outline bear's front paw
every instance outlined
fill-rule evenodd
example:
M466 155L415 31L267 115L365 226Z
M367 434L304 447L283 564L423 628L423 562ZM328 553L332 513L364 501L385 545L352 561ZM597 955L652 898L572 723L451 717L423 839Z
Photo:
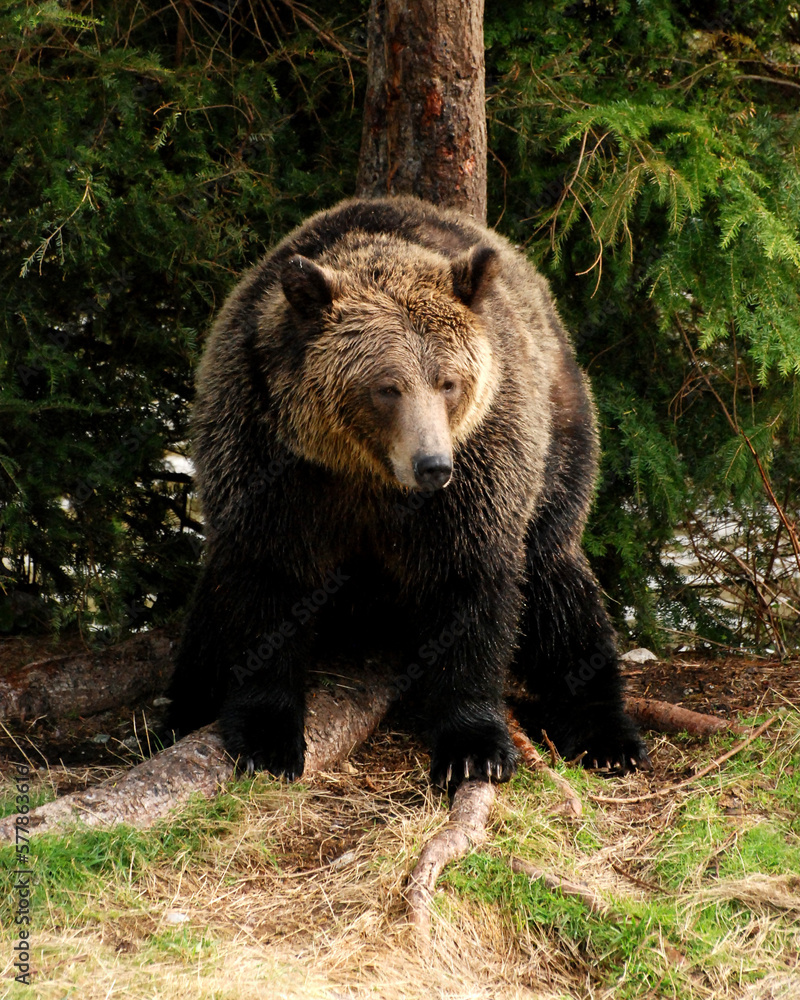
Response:
M626 774L636 770L652 771L652 764L643 741L637 735L619 738L604 734L585 740L579 752L583 753L581 764L588 769L609 771L615 774Z
M645 745L630 720L625 717L601 727L585 727L560 738L555 738L555 744L562 756L569 761L580 757L580 763L586 769L603 770L622 775L638 770L651 771L652 767Z
M305 745L302 714L270 711L263 707L256 709L240 707L224 709L220 717L220 724L226 749L239 763L239 769L251 774L255 771L264 770L276 777L294 781L302 775L304 769Z
M516 771L518 756L504 724L492 722L469 730L450 730L440 731L435 738L431 759L431 783L442 786L452 794L462 781L470 779L495 782L507 782Z
M635 770L650 771L652 767L646 748L630 718L614 704L601 706L592 706L591 710L567 712L550 710L545 717L524 721L523 725L534 740L542 739L544 734L553 742L560 755L567 761L579 759L583 767L592 770L606 770L616 775L625 774Z

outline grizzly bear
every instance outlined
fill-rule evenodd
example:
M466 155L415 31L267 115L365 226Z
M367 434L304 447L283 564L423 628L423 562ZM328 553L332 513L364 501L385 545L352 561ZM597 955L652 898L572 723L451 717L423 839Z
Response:
M286 238L242 279L221 310L199 369L194 417L194 456L206 527L206 562L184 630L171 691L171 726L184 733L218 717L227 749L248 766L292 779L304 772L304 681L315 644L374 620L406 658L405 687L413 686L424 712L433 781L453 789L467 777L501 782L512 776L518 758L507 728L504 695L508 671L531 697L520 700L520 720L535 739L544 728L563 756L620 772L649 765L646 751L623 707L614 633L580 543L597 469L598 437L591 395L543 278L507 241L463 213L404 198L348 201L315 215Z

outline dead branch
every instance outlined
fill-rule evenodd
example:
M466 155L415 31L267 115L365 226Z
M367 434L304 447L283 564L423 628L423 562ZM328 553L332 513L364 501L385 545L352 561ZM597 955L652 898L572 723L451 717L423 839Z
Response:
M694 736L707 736L726 731L737 733L743 732L742 728L734 723L705 714L692 711L673 704L657 700L634 697L627 697L625 702L626 710L633 720L641 727L667 733L676 733L685 731Z
M173 636L166 630L154 630L134 637L114 647L52 657L24 665L8 672L0 678L0 719L26 719L46 715L54 718L75 715L90 715L137 701L148 695L165 689L173 672L172 653Z
M697 370L721 408L734 434L742 439L747 447L754 461L766 493L786 531L790 541L797 566L800 571L800 544L795 527L789 519L773 490L770 479L752 442L739 424L736 416L731 414L713 384L707 370L706 366L701 365L697 355L683 327L678 323L679 328Z
M86 790L66 795L31 811L23 828L32 833L41 833L67 823L78 822L90 826L126 823L139 827L148 827L184 803L195 792L209 797L234 774L234 761L227 755L215 724L199 730L127 771ZM308 776L332 766L345 757L374 730L388 709L397 691L390 672L372 667L335 686L315 688L309 695L306 732L307 749L304 775ZM0 821L0 841L12 840L16 836L17 817L10 816Z
M525 733L511 710L508 710L507 716L510 734L515 745L520 751L524 762L533 770L544 774L553 782L563 795L563 801L556 811L570 818L579 818L582 814L582 805L579 798L565 778L552 768L548 766L544 759ZM551 754L555 754L555 749L552 743L544 734L545 738L551 750Z
M320 40L324 44L336 50L348 60L363 64L367 62L366 55L353 52L340 42L334 34L321 26L298 4L290 0L282 0L285 6L291 11L293 15L310 29Z
M726 761L734 756L760 736L778 719L780 715L774 715L766 722L753 731L748 737L733 748L690 777L674 785L664 787L647 794L625 798L610 797L590 795L590 799L595 802L605 804L632 804L652 800L673 794L705 776L718 768Z
M610 909L597 894L584 882L576 882L559 875L554 875L536 867L525 860L512 856L510 860L510 866L512 871L519 874L524 874L535 880L540 880L545 887L552 891L560 891L563 895L576 897L582 900L591 912L601 915L608 915Z
M492 783L470 780L462 783L454 795L448 821L424 846L416 865L411 873L405 895L408 909L408 919L416 934L419 943L424 946L429 944L430 921L430 905L433 898L436 882L444 867L449 863L462 857L485 839L489 815L496 796L496 788Z

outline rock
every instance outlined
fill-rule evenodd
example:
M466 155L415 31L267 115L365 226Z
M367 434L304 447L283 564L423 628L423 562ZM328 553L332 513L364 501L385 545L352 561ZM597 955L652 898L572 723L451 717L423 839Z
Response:
M641 664L652 661L657 662L659 658L651 651L643 647L639 647L631 650L623 654L620 658L625 663Z

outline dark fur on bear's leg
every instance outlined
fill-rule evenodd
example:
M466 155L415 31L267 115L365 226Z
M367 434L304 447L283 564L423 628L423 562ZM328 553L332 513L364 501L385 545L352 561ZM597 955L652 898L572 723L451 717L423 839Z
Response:
M431 781L452 792L465 779L501 782L509 780L515 773L518 755L509 734L503 692L505 666L510 658L520 599L517 583L510 577L497 581L480 581L470 593L461 595L460 601L448 601L443 610L441 598L435 614L421 616L419 635L425 639L417 651L428 664L422 677L428 724L427 729L431 752Z
M538 703L516 705L520 721L533 738L540 738L543 729L567 761L582 755L582 764L589 768L607 768L621 773L651 767L648 755L636 727L624 711L614 632L601 601L599 587L582 555L558 554L548 560L531 558L527 607L522 622L522 634L513 669L531 693L538 697Z
M246 603L248 597L236 583L247 579L247 575L234 568L228 571L220 565L205 566L195 591L191 608L184 625L176 659L176 667L167 693L171 701L166 722L167 728L180 737L216 719L228 686L228 666L232 652L230 630L232 618L228 606ZM230 595L227 601L220 596L221 581L225 581L225 593Z
M295 691L291 685L277 684L275 674L271 671L268 684L261 679L253 679L240 686L232 687L220 713L220 725L226 748L248 771L265 770L277 777L295 780L303 774L305 753L303 684Z
M250 771L264 769L293 780L302 774L304 763L304 669L314 637L313 624L295 624L290 609L303 592L298 583L256 561L240 560L234 565L215 558L213 552L194 596L194 602L184 630L169 694L172 700L167 726L181 736L219 717L226 749ZM280 630L287 622L292 624L288 634Z

